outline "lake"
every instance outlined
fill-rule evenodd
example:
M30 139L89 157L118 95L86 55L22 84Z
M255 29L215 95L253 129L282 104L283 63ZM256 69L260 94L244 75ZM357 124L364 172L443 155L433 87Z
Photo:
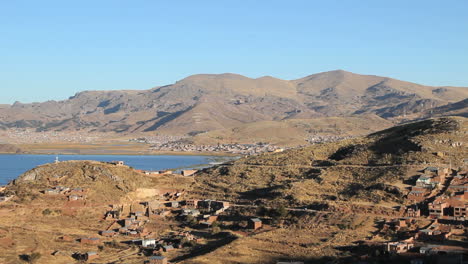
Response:
M234 158L232 157L209 156L159 155L147 155L143 156L129 155L59 155L59 161L76 160L114 161L119 160L123 161L128 165L136 169L149 170L178 169L198 169L210 166L210 164L220 163ZM0 186L5 184L21 175L23 173L39 165L55 162L56 155L23 155L21 154L15 155L4 154L0 156Z

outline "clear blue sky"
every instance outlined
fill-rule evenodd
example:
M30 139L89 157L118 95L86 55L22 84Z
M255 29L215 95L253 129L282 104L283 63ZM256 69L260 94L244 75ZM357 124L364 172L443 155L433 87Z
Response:
M207 1L199 0L155 1L84 0L74 1L0 0L0 103L26 102L64 99L81 90L148 89L155 86L169 84L192 74L233 72L256 78L265 75L286 79L293 79L328 70L342 69L358 73L387 76L428 85L468 86L468 0L451 1L407 0L402 1L350 0L333 1L293 0L282 1L266 0Z

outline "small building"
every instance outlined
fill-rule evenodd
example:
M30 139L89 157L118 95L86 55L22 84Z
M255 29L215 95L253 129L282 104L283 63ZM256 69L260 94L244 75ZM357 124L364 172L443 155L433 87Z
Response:
M198 204L199 200L194 199L192 200L186 200L185 202L185 206L188 207L193 208L197 208L198 206Z
M200 215L200 211L196 209L183 209L182 212L182 216L192 216L196 217L196 216Z
M429 212L429 216L433 218L436 218L444 216L444 211L449 205L444 197L437 197L434 201L428 204Z
M432 247L420 247L419 252L421 254L426 254L424 255L430 254L430 250L431 252Z
M85 260L87 261L92 260L100 257L99 256L97 253L98 252L87 252L85 255Z
M421 187L434 187L434 184L436 183L433 182L432 177L426 175L422 175L417 179L416 184L416 186Z
M262 227L262 221L258 218L251 218L253 219L249 219L248 224L248 228L251 229L256 230Z
M124 161L112 161L109 163L117 166L123 166L124 165Z
M421 210L417 208L410 207L406 209L406 213L404 214L408 217L412 217L415 218L420 217L421 213Z
M167 264L168 262L167 263L167 258L164 256L151 256L147 262L145 263L152 264Z
M188 177L189 176L193 176L196 172L197 174L198 170L182 170L181 174L184 176Z
M414 245L413 243L409 243L405 241L400 241L402 242L391 242L387 243L387 251L391 253L395 253L398 254L408 252L412 247L413 249Z
M165 206L173 208L178 208L179 206L179 202L177 201L172 201L165 204L167 205Z
M77 194L73 194L68 196L68 200L71 201L83 200L84 198L84 196L76 195Z
M144 171L144 174L147 175L159 175L160 174L159 171Z
M156 239L154 239L146 238L148 239L144 239L140 242L142 242L142 246L145 247L155 247L156 245Z
M127 227L131 225L135 222L136 222L136 219L133 217L128 218L124 219L124 226Z
M407 196L408 199L416 202L420 202L424 200L425 200L426 197L425 196L426 192L420 191L411 191Z

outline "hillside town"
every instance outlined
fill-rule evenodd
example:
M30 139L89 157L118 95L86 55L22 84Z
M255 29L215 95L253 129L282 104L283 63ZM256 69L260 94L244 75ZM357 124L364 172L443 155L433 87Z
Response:
M430 263L431 256L437 256L444 255L444 261L436 263L462 263L456 261L468 253L468 249L464 245L467 237L468 215L468 178L466 166L455 170L448 167L441 166L439 167L428 167L421 171L407 195L407 206L398 209L400 217L388 219L384 219L379 223L380 229L376 236L384 237L391 241L378 243L371 241L362 243L370 248L374 252L378 251L411 259L411 263ZM371 258L372 254L361 257Z
M170 190L150 200L141 200L126 204L113 204L102 212L102 218L95 221L105 221L106 228L82 237L65 235L59 238L63 243L80 244L76 251L72 252L72 257L80 261L92 262L96 260L109 261L109 257L101 258L99 249L104 246L128 248L137 247L136 251L118 259L123 260L131 256L141 255L147 257L146 263L176 263L197 251L235 238L231 236L247 236L277 228L278 222L270 216L260 215L257 209L246 215L239 214L238 207L246 205L237 205L226 201L186 198L191 195L185 190ZM368 254L358 255L362 263L372 263L365 261L384 256L397 256L411 260L411 263L430 263L432 256L444 255L444 259L449 260L468 253L467 249L463 246L467 236L468 178L466 166L456 169L443 166L427 167L419 172L408 192L405 206L396 208L392 211L381 210L376 207L362 207L358 209L364 213L381 215L381 219L376 223L378 230L372 237L358 243L351 251L359 252L363 247L368 248ZM74 206L78 206L86 204L88 190L75 186L64 186L56 185L42 191L43 195L57 199L64 199ZM140 174L152 177L167 175L192 177L197 174L197 170L186 170L177 175L172 170L152 171L138 170ZM317 221L326 214L327 210L320 211L296 208L283 208L288 212L315 215ZM165 222L180 223L168 233L157 233L155 228ZM0 196L0 202L4 203L12 198L9 196ZM329 208L328 213L339 212L341 208ZM110 162L116 166L126 166L120 161ZM55 250L52 254L65 254ZM80 251L79 248L86 248L90 251ZM190 247L190 251L182 250Z

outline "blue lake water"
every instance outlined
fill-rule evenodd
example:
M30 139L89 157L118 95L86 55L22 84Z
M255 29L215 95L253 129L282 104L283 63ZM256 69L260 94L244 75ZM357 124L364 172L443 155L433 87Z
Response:
M86 160L109 161L113 161L120 160L126 162L124 163L136 169L149 170L178 169L199 168L207 167L211 164L232 159L232 157L204 156L163 155L145 156L122 155L63 155L59 156L59 161L74 160ZM23 173L39 165L54 162L56 157L55 155L13 155L5 154L0 156L0 185L4 185L16 178Z

